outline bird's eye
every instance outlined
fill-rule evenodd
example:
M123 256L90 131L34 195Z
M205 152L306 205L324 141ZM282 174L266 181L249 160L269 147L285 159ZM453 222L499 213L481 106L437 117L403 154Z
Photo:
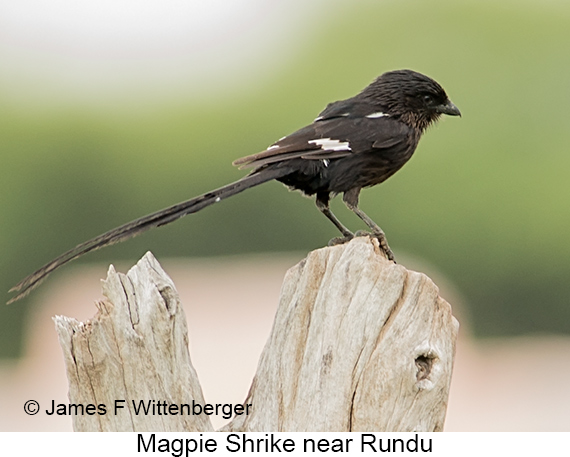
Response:
M425 103L430 104L433 100L432 96L428 94L424 94L426 95L423 95L423 99Z

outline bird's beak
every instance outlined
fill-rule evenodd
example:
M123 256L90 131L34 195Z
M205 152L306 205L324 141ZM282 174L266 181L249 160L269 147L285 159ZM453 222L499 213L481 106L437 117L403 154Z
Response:
M445 114L453 116L461 116L461 113L457 106L453 104L449 99L445 104L439 105L435 108L438 113Z

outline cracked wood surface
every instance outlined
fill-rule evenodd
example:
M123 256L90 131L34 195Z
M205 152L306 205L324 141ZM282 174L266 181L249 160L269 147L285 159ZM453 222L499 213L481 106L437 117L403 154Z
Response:
M377 241L366 237L359 237L344 245L325 248L311 252L306 259L288 271L282 288L280 302L271 335L261 356L256 376L245 403L254 404L252 415L236 417L224 430L250 431L441 431L444 425L458 326L449 304L439 297L437 287L428 277L388 261L379 250Z
M103 283L103 293L108 299L97 304L98 314L86 323L58 315L54 318L67 369L70 404L103 404L108 407L105 415L73 415L74 431L214 431L207 416L166 415L135 413L131 402L154 400L177 404L192 404L192 400L204 405L203 394L195 371L190 360L186 319L173 283L152 255L148 252L126 275L115 272L113 266L109 267L108 277ZM127 400L118 411L116 415L114 409L116 400Z
M238 416L221 430L233 431L441 431L444 425L458 326L449 304L439 297L438 289L428 277L388 261L380 251L376 240L361 236L346 244L315 250L286 274L272 331L261 356L256 374L245 402L253 405L251 414ZM165 400L171 403L204 403L200 386L189 358L185 319L174 285L149 252L127 275L117 274L111 266L103 288L108 301L100 302L98 316L85 324L63 317L55 318L70 383L70 402L114 405L115 399L144 399ZM175 416L135 415L126 406L117 417L112 410L104 416L74 416L74 430L212 431L209 420L203 416Z

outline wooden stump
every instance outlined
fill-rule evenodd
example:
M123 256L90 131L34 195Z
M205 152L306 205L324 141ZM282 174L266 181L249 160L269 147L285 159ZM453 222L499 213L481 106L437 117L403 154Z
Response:
M115 272L113 265L109 269L107 278L103 283L103 293L108 299L98 304L98 314L85 324L70 318L59 316L54 318L67 369L70 402L74 404L107 405L106 415L75 415L72 420L75 431L213 431L209 418L202 416L165 415L136 413L131 402L161 401L178 404L204 403L202 391L195 371L190 361L186 318L173 283L152 255L148 253L125 275Z
M245 403L252 405L250 414L236 416L222 431L441 431L444 423L458 327L449 304L439 297L437 288L428 277L386 260L374 239L359 237L346 244L317 250L287 272L272 332L261 356L256 374ZM55 317L56 326L64 353L70 386L70 403L114 405L115 400L164 400L173 404L204 403L201 389L189 357L185 318L174 285L151 254L147 253L126 275L119 274L111 267L103 288L107 300L99 304L99 314L85 324L63 317ZM126 403L116 416L110 410L105 416L80 416L74 418L74 430L189 431L212 431L211 423L205 415L136 415Z

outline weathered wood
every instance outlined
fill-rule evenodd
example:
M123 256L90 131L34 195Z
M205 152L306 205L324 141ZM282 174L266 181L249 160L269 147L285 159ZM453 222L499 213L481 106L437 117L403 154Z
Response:
M438 296L438 289L428 277L388 261L379 250L377 241L362 237L344 245L317 250L288 272L283 285L280 302L272 332L261 357L256 376L246 402L254 404L253 415L237 417L225 430L246 431L440 431L443 427L451 378L458 324L451 314L451 306Z
M203 394L189 355L186 318L173 283L152 255L148 253L125 275L115 272L113 265L109 268L107 280L103 281L103 293L108 299L98 303L98 314L85 324L60 315L54 318L67 369L70 402L74 404L107 405L106 415L74 415L73 426L75 431L214 431L207 416L166 415L135 413L131 401L165 401L170 404L192 404L192 400L204 405ZM115 400L126 400L118 405L124 407L115 415Z
M251 414L238 416L221 430L229 431L437 431L443 428L450 384L458 325L451 313L451 307L438 294L438 289L428 277L388 261L379 250L377 241L363 236L346 244L317 250L286 273L273 328L245 403L253 405ZM186 325L174 286L151 255L147 254L127 275L117 275L111 267L103 289L108 300L100 304L98 316L84 325L68 318L55 318L66 361L72 403L114 404L115 398L165 400L170 403L204 403L199 385L187 351ZM212 425L202 416L135 416L116 418L112 415L75 418L75 430L176 430L209 431Z

